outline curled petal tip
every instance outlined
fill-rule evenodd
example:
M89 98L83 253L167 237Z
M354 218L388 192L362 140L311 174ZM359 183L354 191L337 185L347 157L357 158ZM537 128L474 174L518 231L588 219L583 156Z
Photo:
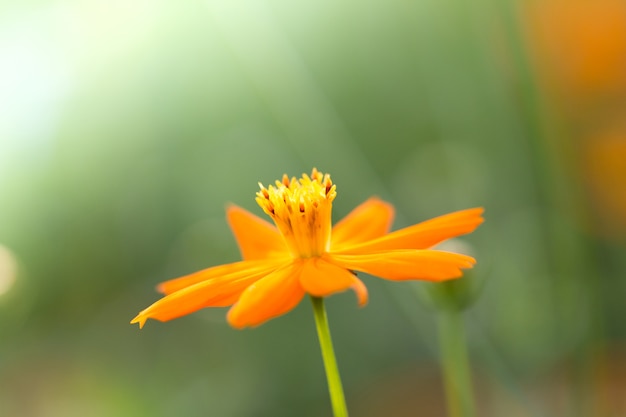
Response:
M466 267L469 268L473 268L473 267L477 262L475 258L468 256L467 257L466 262L467 260Z
M238 315L233 311L233 307L228 311L227 316L227 321L232 328L239 330L243 330L243 329L248 326L244 323L240 321Z
M359 307L363 307L367 305L369 299L367 287L359 280L357 278L357 282L353 283L352 289L355 293L356 294Z
M478 217L479 224L482 224L485 220L483 216L485 211L486 210L482 207L477 207L474 209Z
M228 202L224 205L225 211L227 214L233 211L239 211L243 210L241 207L231 202Z
M162 294L166 294L166 285L165 287L164 283L159 283L155 288L158 293Z
M139 324L139 328L142 329L144 326L147 319L147 318L141 316L143 315L140 314L137 316L132 320L131 320L130 324L134 324L137 323Z

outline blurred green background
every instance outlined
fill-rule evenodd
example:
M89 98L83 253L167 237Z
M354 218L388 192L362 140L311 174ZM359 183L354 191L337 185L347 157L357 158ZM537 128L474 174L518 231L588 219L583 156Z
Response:
M149 322L142 331L128 321L157 298L156 283L213 265L240 259L224 218L224 206L230 201L262 215L254 200L258 180L266 184L286 173L297 176L315 167L331 174L338 188L335 220L371 195L379 195L397 207L396 228L461 208L485 206L487 222L466 240L480 263L467 277L481 292L465 316L480 416L626 416L626 325L626 6L622 0L537 0L328 2L298 1L35 0L0 4L0 417L168 416L329 416L330 408L310 304L305 300L295 311L253 330L235 331L225 323L225 309L210 309L167 323ZM436 313L420 295L424 284L399 284L363 277L370 291L370 305L360 310L350 292L328 298L330 323L351 413L355 416L445 416L445 405L437 356Z

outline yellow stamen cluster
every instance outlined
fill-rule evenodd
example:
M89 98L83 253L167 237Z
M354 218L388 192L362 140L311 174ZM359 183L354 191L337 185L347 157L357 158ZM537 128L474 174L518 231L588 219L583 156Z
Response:
M305 174L299 179L283 176L282 181L278 181L266 188L259 182L260 190L257 194L256 201L260 206L273 220L283 236L292 256L300 258L308 258L320 255L329 250L331 231L331 221L332 203L336 195L336 187L332 182L328 174L324 174L313 169L310 177Z

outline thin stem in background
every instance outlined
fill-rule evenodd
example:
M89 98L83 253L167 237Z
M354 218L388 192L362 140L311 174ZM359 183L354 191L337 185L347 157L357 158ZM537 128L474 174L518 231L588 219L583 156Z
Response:
M443 310L438 313L438 326L443 374L449 417L475 417L475 410L465 334L462 313L455 310Z

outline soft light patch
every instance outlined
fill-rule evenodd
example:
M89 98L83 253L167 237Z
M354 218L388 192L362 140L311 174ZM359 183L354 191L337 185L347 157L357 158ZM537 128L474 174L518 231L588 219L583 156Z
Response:
M6 247L0 244L0 296L6 294L12 288L15 283L17 274L17 262L15 257L11 251Z

